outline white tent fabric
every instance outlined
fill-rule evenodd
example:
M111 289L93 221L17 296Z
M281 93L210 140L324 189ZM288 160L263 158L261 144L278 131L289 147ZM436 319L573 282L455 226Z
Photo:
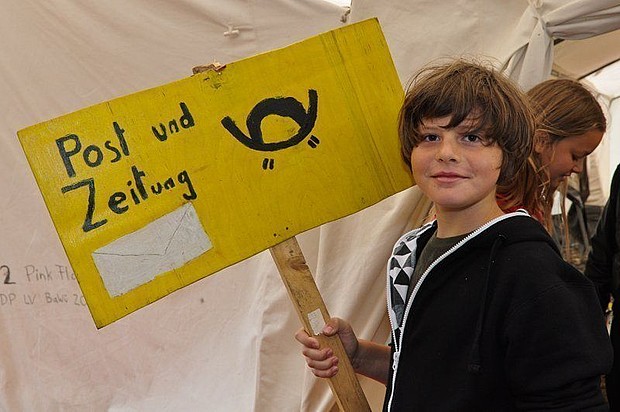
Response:
M217 61L224 63L278 47L341 25L342 9L319 0L263 0L89 1L0 0L0 111L4 116L0 128L0 359L0 410L65 411L276 411L323 411L335 408L327 383L310 375L292 335L300 326L269 253L262 253L174 293L102 329L96 331L15 134L21 128L99 102L186 77L194 66ZM405 231L421 195L414 187L361 212L297 236L330 313L351 320L359 336L384 342L388 336L385 312L385 263L393 242ZM438 2L431 0L401 1L353 0L351 20L379 16L403 83L418 68L436 57L466 54L484 54L504 62L532 38L521 22L531 9L524 0ZM381 385L362 379L363 387L374 410L380 410L383 392ZM543 2L544 15L572 2ZM547 69L541 59L539 76ZM594 0L587 3L608 4L602 0Z
M610 102L609 112L611 117L608 126L608 130L606 134L607 140L606 146L607 162L605 171L606 177L605 183L606 187L610 187L610 181L616 166L620 164L620 98L616 98Z
M608 108L608 130L601 146L603 157L600 167L603 178L603 185L604 189L607 194L616 165L620 164L620 81L620 61L617 61L603 70L594 73L586 77L585 81L597 90L605 92L600 98Z
M213 0L155 1L14 1L2 0L0 18L0 113L0 268L0 364L0 411L88 411L299 410L304 372L303 362L292 336L299 323L268 253L261 254L169 296L99 331L94 327L15 133L23 127L96 103L189 76L194 66L217 60L224 63L289 44L315 34L341 26L342 9L319 0L219 1ZM316 266L317 231L298 237L312 267Z
M433 3L424 1L405 2L397 0L389 0L379 3L367 0L354 0L351 16L354 22L370 16L378 16L382 24L403 84L422 65L437 58L461 55L486 57L500 66L505 66L510 76L526 90L549 77L553 63L554 39L580 40L620 28L620 3L616 0L514 0L498 2L476 2L466 1ZM610 126L603 143L604 150L600 151L600 172L604 182L608 184L616 166L620 161L620 137L617 124L618 103L615 99L608 108Z
M515 32L522 33L519 40L524 42L517 45L516 50L511 57L508 67L512 77L526 90L547 79L551 71L553 60L553 39L569 39L574 40L583 39L608 32L613 30L620 29L620 5L617 0L575 0L571 1L559 0L548 1L534 0L529 0L530 5L522 17ZM529 33L529 38L525 39Z

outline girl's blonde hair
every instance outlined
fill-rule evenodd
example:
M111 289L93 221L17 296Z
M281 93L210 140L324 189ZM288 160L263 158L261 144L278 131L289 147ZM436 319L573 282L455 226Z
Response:
M551 79L537 85L527 92L534 113L536 124L536 131L534 135L534 148L538 145L553 145L564 138L581 135L593 130L598 130L604 133L606 129L606 121L603 111L591 92L579 82L571 79ZM518 203L518 198L523 198L522 205L550 229L551 209L553 205L553 193L550 193L550 178L548 170L548 164L543 164L539 155L533 151L528 162L528 168L524 173L522 179L513 182L497 191L509 198L515 194L515 198L501 205L506 209L513 207Z

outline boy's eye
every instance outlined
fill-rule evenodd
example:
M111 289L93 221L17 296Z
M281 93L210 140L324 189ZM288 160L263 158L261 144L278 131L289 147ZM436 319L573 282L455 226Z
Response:
M482 138L480 136L473 134L469 134L464 136L464 140L468 142L477 142L482 141Z
M423 137L423 141L433 142L439 140L439 137L437 135L433 134L425 134Z

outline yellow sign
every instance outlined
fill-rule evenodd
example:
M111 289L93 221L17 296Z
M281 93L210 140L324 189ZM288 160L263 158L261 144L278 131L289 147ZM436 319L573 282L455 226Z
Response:
M338 29L274 51L232 63L220 71L208 71L171 83L103 103L21 130L18 135L97 327L102 327L174 291L308 229L353 213L410 186L413 182L400 157L396 125L403 92L378 22L373 19Z

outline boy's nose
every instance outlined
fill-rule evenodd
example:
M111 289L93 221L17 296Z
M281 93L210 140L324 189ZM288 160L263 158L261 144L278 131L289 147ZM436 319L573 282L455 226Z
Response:
M457 153L453 143L446 139L445 139L440 142L436 155L436 159L439 161L453 161L457 159Z

